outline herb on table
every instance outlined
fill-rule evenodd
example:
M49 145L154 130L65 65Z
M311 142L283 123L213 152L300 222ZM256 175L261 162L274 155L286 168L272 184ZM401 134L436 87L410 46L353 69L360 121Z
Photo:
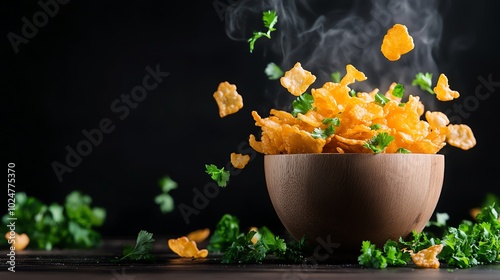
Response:
M153 234L148 232L142 229L138 234L135 246L127 246L123 249L121 258L116 261L121 261L126 259L133 260L151 260L154 258L151 252L154 243Z
M162 193L156 196L155 199L155 203L159 205L162 213L169 213L173 211L174 209L174 201L172 197L169 193L172 190L177 188L178 184L168 176L166 176L160 180L159 184L162 191Z
M92 200L90 196L85 195L78 191L73 191L67 195L64 205L55 202L48 205L35 197L29 196L24 192L20 192L16 194L16 219L23 221L30 221L29 226L21 223L15 225L17 233L24 233L28 235L31 241L27 248L34 248L46 250L51 250L55 248L76 249L95 248L101 244L101 234L94 229L100 226L105 222L106 212L104 208L96 207L91 207ZM6 225L9 217L6 213L2 218Z
M264 226L256 230L252 230L247 233L241 233L238 218L229 214L225 214L218 223L214 233L209 242L207 248L210 252L219 253L223 253L221 263L257 263L262 262L267 256L274 256L280 259L295 262L303 261L305 257L311 255L312 251L305 237L298 241L291 241L287 243L284 239L273 234L268 228Z
M424 73L420 72L416 74L415 78L412 82L412 85L415 86L419 86L421 90L427 91L428 92L432 94L436 94L435 93L432 88L432 73Z
M278 16L276 15L276 11L272 10L268 10L270 11L263 12L263 14L262 19L265 27L268 28L267 32L253 32L253 36L249 39L248 40L250 48L250 52L252 53L254 49L254 45L257 39L258 39L262 37L267 37L269 40L271 37L271 32L277 30L273 27L277 24L278 20Z
M219 187L226 187L230 177L230 171L224 169L224 167L220 168L213 164L207 164L206 166L205 164L206 172L206 173L210 175L213 181L217 182L217 183Z
M367 148L372 150L375 154L381 153L394 139L394 137L390 135L386 132L381 132L365 143L363 146Z
M232 215L228 214L224 214L217 224L215 230L210 239L207 248L209 252L218 253L226 251L232 243L240 235L239 219Z
M267 75L269 80L276 80L280 78L284 75L284 73L281 68L277 65L274 63L272 62L268 64L265 70L265 74Z
M437 256L438 260L453 268L470 268L479 265L493 264L500 262L500 222L498 219L498 214L494 203L482 208L481 212L477 215L475 223L465 220L460 223L457 227L449 227L446 225L447 215L440 214L437 221L428 223L428 226L437 226L441 228L446 228L446 231L440 239L427 231L423 231L419 233L413 231L411 236L406 240L400 237L399 242L388 240L382 251L368 241L363 241L361 249L362 254L358 258L359 264L368 267L377 268L381 268L409 263L407 258L408 250L416 252L437 244L443 244L443 249ZM385 246L393 247L391 255L394 255L394 262L387 261L389 249Z
M314 99L312 95L308 93L303 93L295 99L292 103L292 108L293 108L291 113L295 118L299 113L303 114L306 114L309 110L313 109L312 103L314 102Z

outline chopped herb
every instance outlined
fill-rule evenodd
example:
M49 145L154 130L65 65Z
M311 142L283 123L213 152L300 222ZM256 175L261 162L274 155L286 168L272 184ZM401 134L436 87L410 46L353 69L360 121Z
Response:
M373 130L378 130L382 127L381 126L380 124L372 124L371 126L370 124L370 129Z
M250 48L250 52L252 53L254 49L254 45L257 39L261 38L262 37L267 37L269 40L271 37L271 32L277 30L273 27L277 24L278 20L278 16L276 15L276 11L268 10L270 11L263 12L262 21L263 19L264 26L268 28L267 32L253 32L253 36L249 39L248 40Z
M217 224L215 230L210 239L207 248L209 252L219 253L227 250L234 240L240 235L239 220L238 218L232 215L228 214L224 214Z
M422 90L426 91L432 94L435 94L432 88L432 73L424 73L420 72L416 74L415 78L412 82L412 85L415 86L419 86L421 90Z
M392 95L399 98L402 98L404 94L405 90L405 89L403 85L398 83L394 88L392 92Z
M274 63L272 62L268 64L265 70L265 74L267 75L269 80L276 80L280 78L284 75L284 73L281 68L277 65Z
M389 102L389 99L383 95L379 92L378 91L375 95L375 102L380 105L383 106L388 102Z
M357 92L355 90L351 89L349 92L349 95L352 97L356 97L357 96Z
M292 103L292 107L293 109L291 113L296 118L299 113L304 114L308 112L309 110L313 109L312 103L314 102L314 99L312 95L308 93L304 93L299 96Z
M339 71L334 71L336 72L331 73L331 78L334 83L340 83L341 77L341 75Z
M152 238L153 234L148 232L142 229L138 234L135 246L127 246L123 249L121 258L116 261L121 261L126 259L133 260L151 260L154 258L151 252L153 245L154 239Z
M217 183L219 187L226 187L230 177L230 171L225 170L224 167L220 168L213 164L208 164L204 166L206 167L206 173L210 175L213 180Z
M398 148L396 151L396 153L409 154L411 153L411 151L405 148Z
M95 229L104 223L106 216L106 210L103 208L91 206L92 200L90 196L85 195L78 191L72 191L66 197L64 205L57 203L46 204L35 197L29 196L24 192L18 192L16 195L16 219L23 221L31 221L29 224L23 223L16 224L16 231L20 233L24 233L28 235L31 241L26 248L33 248L45 250L51 250L55 248L68 249L81 249L98 247L102 242L100 233ZM4 224L9 224L9 215L5 214L2 218Z
M372 139L366 142L363 146L367 148L372 150L375 154L381 153L394 139L394 136L389 135L387 132L381 132L373 137Z
M166 176L160 180L159 184L162 191L162 193L156 196L155 199L155 203L159 205L160 207L160 211L163 213L169 213L173 211L174 209L174 201L172 197L169 193L169 191L170 191L177 188L177 183L168 176Z

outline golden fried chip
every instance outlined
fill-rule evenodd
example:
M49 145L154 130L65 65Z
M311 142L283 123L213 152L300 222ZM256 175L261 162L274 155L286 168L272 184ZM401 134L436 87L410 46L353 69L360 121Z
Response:
M298 61L291 70L286 71L284 76L280 78L280 82L282 86L286 88L291 94L295 96L299 96L306 91L309 86L316 80L316 76L312 75L310 71L304 70Z
M169 239L168 244L169 248L180 257L193 258L204 258L208 256L208 250L205 249L199 250L195 241L189 240L185 235L176 239Z
M443 244L435 244L437 245L433 245L426 249L424 249L416 253L412 252L414 251L409 251L411 256L411 258L414 263L417 267L428 268L439 268L440 266L439 259L438 261L437 255L441 252L443 248Z
M470 127L464 124L457 125L448 125L449 130L446 136L446 142L452 146L460 148L464 150L468 150L476 145L476 140L472 131Z
M349 64L346 67L346 75L341 79L340 83L342 86L346 86L353 83L357 80L358 81L363 81L367 79L367 78L364 73L356 69L353 65Z
M201 229L193 231L189 233L188 232L187 238L192 241L194 241L197 243L202 242L207 239L210 234L210 229L208 228L203 228L205 229Z
M391 28L389 29L383 39L381 47L381 51L386 58L391 61L395 61L400 59L401 55L405 54L413 50L414 46L413 38L409 35L408 30L406 26L402 24L396 24Z
M24 233L22 234L20 234L13 232L10 231L5 234L5 238L8 240L10 240L12 239L16 241L12 242L12 246L14 246L14 249L17 253L17 251L21 251L25 249L28 245L30 241L30 239L28 235Z
M214 92L213 96L217 103L219 110L219 114L221 118L231 114L235 113L240 110L243 106L243 100L241 95L237 91L236 86L225 81L220 83L216 92Z
M245 155L233 152L232 154L231 152L230 158L231 162L234 167L239 169L243 169L249 161L250 160L250 156L249 155Z
M425 115L427 121L430 125L432 128L436 128L445 127L449 124L449 120L447 116L443 113L438 111L434 112L427 111Z
M438 81L435 87L434 86L434 91L438 100L443 101L449 101L457 98L461 95L456 91L451 90L448 83L448 79L446 75L444 74L440 74Z

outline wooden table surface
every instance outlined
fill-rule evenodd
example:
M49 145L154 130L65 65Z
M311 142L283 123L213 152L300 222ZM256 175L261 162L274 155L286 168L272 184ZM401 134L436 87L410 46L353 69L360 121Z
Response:
M62 279L97 279L120 280L159 279L279 279L285 280L320 279L472 279L500 279L500 264L479 266L467 269L451 269L442 265L439 269L423 269L410 265L403 267L380 269L361 268L356 262L336 262L316 264L311 263L299 264L285 264L273 259L266 259L263 263L255 264L221 264L220 255L210 254L206 259L199 259L181 258L171 252L166 244L167 239L156 239L153 249L155 260L146 262L130 261L114 262L113 260L120 256L123 245L134 245L135 240L105 240L103 246L97 249L87 250L54 250L50 251L28 250L16 253L16 262L15 273L8 271L6 254L2 253L0 268L0 279L49 279L53 280Z

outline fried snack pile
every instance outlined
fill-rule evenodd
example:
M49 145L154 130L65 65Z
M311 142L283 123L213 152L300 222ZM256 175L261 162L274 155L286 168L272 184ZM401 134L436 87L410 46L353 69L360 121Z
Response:
M444 147L446 143L464 150L472 148L476 143L472 130L465 124L456 125L450 124L448 118L444 113L427 111L425 115L426 120L421 119L425 107L418 96L409 95L408 99L403 101L401 97L396 97L393 92L398 84L393 83L383 95L377 88L369 92L353 92L349 86L353 82L367 80L366 76L352 65L346 65L346 74L339 83L327 82L320 88L311 88L312 101L312 109L294 116L283 110L271 109L269 117L262 118L255 110L251 112L257 126L261 127L262 133L259 141L252 133L249 138L250 146L258 152L265 154L324 153L397 153L403 150L409 153L435 154ZM309 72L303 69L299 62L288 73L287 79L281 83L293 95L297 95L297 89L305 91L315 78L311 78ZM435 88L445 91L444 95L455 98L460 95L451 92L446 80L441 80ZM379 151L369 147L377 146L379 141L388 143ZM443 92L436 95L443 96Z

